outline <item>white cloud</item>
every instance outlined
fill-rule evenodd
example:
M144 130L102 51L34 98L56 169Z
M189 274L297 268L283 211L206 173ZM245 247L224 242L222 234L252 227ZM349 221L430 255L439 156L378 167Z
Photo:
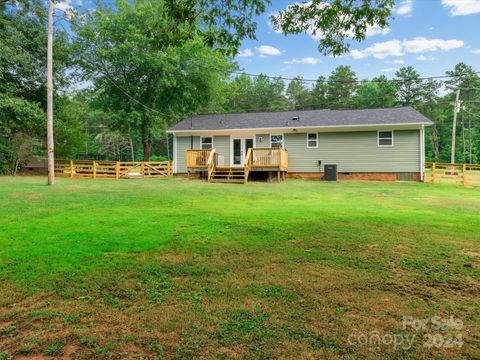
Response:
M250 48L246 48L248 49L240 50L237 56L240 57L251 57L255 54L254 53Z
M394 59L396 60L386 61L385 62L385 63L390 64L403 64L406 62L402 59Z
M461 16L474 14L480 12L480 0L441 0L442 4L445 8L449 8L451 16Z
M78 7L82 6L82 0L63 0L65 1L61 1L54 4L55 9L63 11L68 11L73 10L74 7Z
M413 10L413 0L405 0L401 2L393 9L393 11L394 13L400 15L406 15L410 14Z
M289 61L285 61L284 64L305 64L314 65L321 61L320 60L319 58L311 57L304 57L306 58L299 59L295 58Z
M367 38L372 36L381 35L387 35L392 30L389 28L382 28L377 25L373 25L375 26L367 26L365 35ZM324 35L323 32L319 31L314 32L313 27L311 29L307 30L307 34L315 40L319 40L323 38ZM353 38L354 34L354 30L350 30L345 32L346 37L348 37Z
M421 55L417 57L417 60L422 61L434 61L438 59L432 56L429 56Z
M362 59L369 56L379 59L383 59L391 56L398 57L404 56L407 53L419 53L437 51L447 51L458 48L463 47L465 43L461 40L455 40L429 39L422 37L417 37L412 39L400 41L401 40L393 40L375 43L369 47L368 47L363 50L352 50L349 54L349 56L355 59Z
M397 68L389 67L391 68L386 68L379 70L382 72L393 72L397 70Z
M352 50L350 53L351 56L356 59L360 59L368 56L372 56L378 59L383 59L389 56L403 56L404 54L402 50L402 45L401 41L397 40L392 40L390 41L375 43L372 46L368 47L362 51L356 50Z
M389 28L382 28L377 25L373 25L375 26L371 26L367 27L366 33L366 37L368 37L378 35L387 35L392 30Z
M355 59L362 59L368 56L363 52L356 49L349 51L349 56L350 56Z
M267 56L276 56L281 55L282 52L278 49L272 46L266 45L262 45L258 47L256 47L257 52L262 56L264 57Z
M402 42L406 52L413 53L418 53L430 51L435 51L439 50L446 51L453 49L462 47L465 43L461 40L449 40L433 39L429 39L422 37L417 37L411 40L406 40Z
M434 28L435 27L431 26L429 28L430 31L434 30Z
M480 54L480 49L475 49L470 51L472 52L470 53L476 54Z
M62 11L67 11L72 9L71 5L66 1L61 1L63 2L55 3L54 7L56 7L54 8Z

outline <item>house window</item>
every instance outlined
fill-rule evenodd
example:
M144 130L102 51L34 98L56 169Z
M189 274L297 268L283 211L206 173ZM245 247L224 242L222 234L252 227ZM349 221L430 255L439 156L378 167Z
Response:
M307 148L317 148L318 146L318 134L316 133L308 133L307 136Z
M283 148L283 135L271 135L270 140L270 146L273 148Z
M213 138L211 137L201 137L201 149L212 149L213 147Z
M393 131L378 131L378 146L381 147L389 147L393 146L394 141L393 138Z

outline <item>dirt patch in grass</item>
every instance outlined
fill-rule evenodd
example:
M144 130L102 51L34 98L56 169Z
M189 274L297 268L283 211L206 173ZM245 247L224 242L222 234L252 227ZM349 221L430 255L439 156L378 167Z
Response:
M480 257L480 253L479 252L469 251L464 251L463 254L470 257Z
M40 199L44 197L44 194L38 193L32 193L18 192L15 192L11 193L11 196L18 199L35 200L36 200Z

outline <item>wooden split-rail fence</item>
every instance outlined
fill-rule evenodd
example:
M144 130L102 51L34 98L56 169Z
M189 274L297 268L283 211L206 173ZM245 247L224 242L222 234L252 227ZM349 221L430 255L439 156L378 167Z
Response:
M460 164L438 163L426 163L425 166L424 181L428 183L443 183L458 184L466 186L480 186L480 165L475 164Z
M173 161L153 162L121 162L97 160L55 160L55 174L62 177L77 178L110 179L133 178L148 178L173 176Z

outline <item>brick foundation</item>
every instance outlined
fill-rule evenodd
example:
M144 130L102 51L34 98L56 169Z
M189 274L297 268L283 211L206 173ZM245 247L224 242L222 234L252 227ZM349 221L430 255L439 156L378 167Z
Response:
M338 175L339 180L360 180L383 181L397 181L397 173L393 172L353 172L346 174L339 172ZM319 172L312 173L302 172L301 173L297 172L289 172L285 174L287 178L304 179L318 180L323 179L324 174ZM420 173L412 173L413 182L414 181L420 182ZM189 178L200 178L200 173L191 173ZM187 173L178 173L174 176L184 177L188 177Z
M347 174L339 172L338 175L339 180L363 180L386 181L397 181L397 173L391 172L355 172L357 173L352 172ZM287 173L287 178L308 179L318 180L323 179L324 174L319 172L317 173ZM420 181L420 173L412 173L413 177L413 181Z

